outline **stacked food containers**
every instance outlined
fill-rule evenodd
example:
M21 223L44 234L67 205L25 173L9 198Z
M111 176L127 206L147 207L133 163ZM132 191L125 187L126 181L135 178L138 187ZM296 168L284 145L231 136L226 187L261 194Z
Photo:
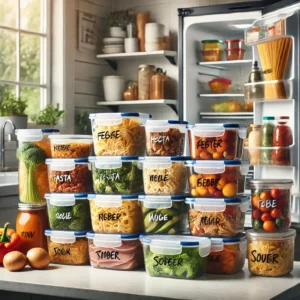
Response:
M79 265L87 264L89 260L88 251L88 243L86 238L86 234L91 228L91 221L89 205L87 198L87 193L93 192L91 166L88 160L88 156L92 153L92 136L82 135L54 135L50 137L52 159L46 159L48 171L48 178L50 193L45 195L47 202L48 213L50 229L44 231L47 238L49 255L52 263Z
M244 264L245 260L246 249L245 245L246 239L245 235L241 234L244 229L245 214L249 206L249 200L243 196L245 183L245 176L247 175L249 168L248 162L242 160L243 141L246 136L246 126L238 124L197 124L188 126L189 134L190 153L193 160L186 161L185 165L189 168L189 177L188 179L191 197L186 198L185 202L189 206L188 215L190 230L191 234L197 236L212 237L212 251L209 256L207 270L211 273L217 273L230 274L241 270ZM228 255L231 255L232 260L228 261Z

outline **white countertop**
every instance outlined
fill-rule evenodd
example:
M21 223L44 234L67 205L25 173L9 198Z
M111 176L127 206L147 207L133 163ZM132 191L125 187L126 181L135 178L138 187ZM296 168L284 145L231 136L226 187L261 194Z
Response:
M84 299L107 299L111 300L118 299L126 300L137 299L148 299L148 297L155 297L160 300L167 299L203 299L207 300L224 299L232 300L237 299L250 300L269 299L298 284L300 280L300 262L295 262L294 270L291 274L284 277L275 278L251 276L248 271L246 265L243 271L237 274L228 276L224 275L207 275L200 279L196 280L185 280L162 278L156 278L148 276L144 271L130 271L132 272L95 269L89 266L74 266L52 265L46 270L32 270L28 268L21 272L10 272L0 267L0 290L65 297Z

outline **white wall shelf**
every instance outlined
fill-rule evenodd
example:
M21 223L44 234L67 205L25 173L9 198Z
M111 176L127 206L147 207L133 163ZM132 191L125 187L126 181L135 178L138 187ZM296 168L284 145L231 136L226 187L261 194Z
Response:
M204 62L198 62L197 64L201 66L203 66L209 68L221 70L226 70L230 68L239 67L243 67L246 65L247 65L251 66L253 62L252 59L247 59L249 60L240 60L222 61Z

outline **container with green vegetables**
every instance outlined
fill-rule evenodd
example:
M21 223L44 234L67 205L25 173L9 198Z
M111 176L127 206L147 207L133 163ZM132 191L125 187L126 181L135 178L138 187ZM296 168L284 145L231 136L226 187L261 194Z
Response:
M261 128L261 146L266 148L261 149L261 151L260 164L265 165L272 164L272 149L268 149L268 147L272 147L273 145L273 132L275 127L274 123L275 121L275 117L273 116L264 116L263 119L263 124Z
M140 195L138 199L141 203L142 210L145 230L145 233L150 234L178 234L181 227L182 213L184 205L184 200L185 200L183 196L175 196L153 195Z
M211 247L211 240L205 237L180 236L176 235L150 235L144 236L143 234L140 238L143 245L144 256L146 271L150 276L161 277L168 277L184 279L193 279L199 277L206 272L207 257L210 253Z
M45 196L47 203L49 222L50 228L53 230L82 231L91 230L91 221L89 203L87 199L87 194L71 194L53 193L51 194L46 194Z
M126 195L139 193L143 192L143 178L141 164L138 160L138 156L100 156L98 157L89 157L89 160L92 164L92 171L94 192L97 194L121 194Z

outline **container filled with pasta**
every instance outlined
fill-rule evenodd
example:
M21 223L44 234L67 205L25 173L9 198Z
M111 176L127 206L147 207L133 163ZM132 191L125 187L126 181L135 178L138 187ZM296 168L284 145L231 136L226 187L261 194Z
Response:
M183 218L182 212L183 212L185 198L183 196L149 195L140 195L138 198L141 203L142 210L143 214L145 233L150 234L179 234L181 227L181 221Z
M147 120L145 125L146 133L146 148L148 156L182 156L184 153L186 134L186 126L188 123L184 121L166 120Z
M89 161L91 162L92 166L92 171L94 192L97 194L135 194L143 192L143 184L142 165L139 161L137 156L100 156L96 157L89 157Z
M229 238L211 238L211 251L208 257L207 268L207 273L214 274L231 274L235 273L239 271L244 267L246 255L247 245L246 234L240 234L235 237Z
M139 113L98 113L96 114L90 114L91 123L94 143L94 151L96 156L129 156L136 155L140 156L144 155L146 146L145 128L142 125L145 121L151 118L151 115Z
M54 134L58 134L60 130L54 129L17 129L16 133L18 141L17 158L19 161L19 168L18 172L20 201L26 203L38 203L45 202L44 195L49 192L49 184L48 179L47 166L45 163L45 159L51 157L51 150L49 137Z
M89 251L90 263L92 267L97 268L103 269L126 270L132 270L140 268L144 265L143 252L142 244L139 239L139 235L137 234L117 235L119 234L103 234L99 233L88 232L87 237L89 245Z
M91 165L87 158L70 159L66 158L67 159L46 159L46 163L48 168L48 175L50 191L52 193L86 193L93 192Z
M144 190L145 194L154 195L176 195L185 193L187 182L187 168L184 163L187 157L180 157L141 157L140 160L143 164L143 172Z
M296 232L294 229L288 229L287 231L278 233L255 232L254 230L247 230L248 248L248 267L250 272L255 275L263 276L276 277L285 275L289 273L293 270L294 254L294 247Z
M137 195L101 195L89 194L88 196L90 207L92 226L93 231L97 233L109 233L132 234L137 234L143 232L143 220L142 213L139 201Z
M200 198L186 198L185 203L189 205L188 216L191 234L200 236L221 237L233 237L244 230L245 214L249 207L249 200L246 196L242 198L226 198L222 199Z
M249 162L247 161L234 160L230 161L186 161L185 165L189 168L189 180L190 194L194 197L210 197L215 198L226 197L228 198L243 194L245 185L245 177L248 173L249 169Z
M190 152L192 159L209 160L226 160L241 159L243 154L243 148L244 140L247 134L247 127L243 124L206 124L202 124L188 125L188 132L189 138Z
M47 236L48 248L51 263L63 264L72 265L85 265L89 263L88 241L86 237L86 231L62 231L46 230L45 235Z
M285 231L291 226L291 189L293 184L293 180L283 179L258 179L256 180L250 180L249 183L251 190L252 214L252 226L255 231L263 231L268 232Z
M80 231L84 231L91 230L91 221L89 203L87 199L87 194L74 194L68 193L64 194L58 193L53 193L51 194L46 194L45 197L47 201L48 213L50 228L53 230L61 230Z
M207 257L210 253L211 243L210 239L205 237L197 237L177 235L147 235L145 236L141 235L140 238L142 242L143 246L145 265L146 271L150 276L159 277L168 277L182 279L194 279L202 275L206 272L207 262Z
M50 137L51 145L51 150L52 158L88 158L91 154L92 150L93 142L92 136L88 135L54 135Z

